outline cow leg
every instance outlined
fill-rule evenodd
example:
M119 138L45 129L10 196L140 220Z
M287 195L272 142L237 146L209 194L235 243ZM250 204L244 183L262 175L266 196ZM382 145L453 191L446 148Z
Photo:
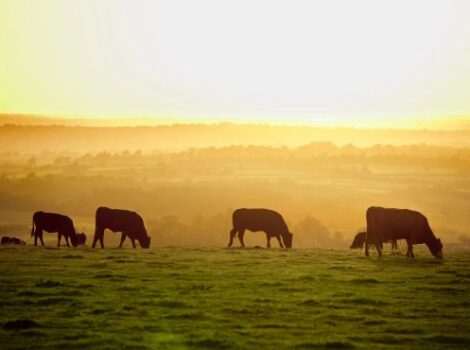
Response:
M100 230L96 229L95 231L94 240L92 246L93 249L98 241L100 241L101 248L104 248L104 244L103 240L104 234L104 230Z
M45 246L43 239L43 231L41 230L39 234L39 238L41 242L42 246Z
M366 237L365 246L365 253L366 257L369 257L369 243L367 238Z
M136 248L135 239L133 239L131 238L132 245L135 250Z
M230 239L228 245L228 247L231 247L233 243L234 238L237 232L237 231L234 227L230 232Z
M238 232L238 236L240 243L242 247L245 247L244 240L243 241L245 230L243 229Z
M122 248L122 246L126 238L126 233L124 232L122 232L121 238L119 246L119 248Z
M392 250L396 250L398 249L397 240L392 240Z
M64 235L67 247L70 247L68 235Z
M381 243L375 243L375 248L376 246L377 252L379 257L382 257L382 250L383 244Z
M267 248L271 248L270 239L271 241L271 236L267 234L266 236L267 238Z
M34 232L34 245L37 246L38 234L38 230L37 228Z
M58 240L57 247L60 247L60 243L62 235L59 231L58 236Z
M95 248L97 240L98 240L98 234L99 234L98 230L95 230L94 238L93 241L92 248Z
M413 258L415 257L413 251L413 246L410 240L407 240L407 257Z
M281 248L284 248L284 246L282 242L281 238L279 235L275 237L277 238L277 239Z

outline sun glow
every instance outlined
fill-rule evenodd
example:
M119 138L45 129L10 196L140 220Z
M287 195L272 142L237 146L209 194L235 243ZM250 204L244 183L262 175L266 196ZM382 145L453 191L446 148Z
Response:
M388 126L399 121L400 125L417 123L424 117L438 118L470 115L470 3L466 1L398 1L388 2L368 0L350 1L144 1L89 0L77 1L47 0L41 1L3 0L0 4L0 112L99 117L114 116L148 116L179 121L206 121L223 120L247 122L280 122Z

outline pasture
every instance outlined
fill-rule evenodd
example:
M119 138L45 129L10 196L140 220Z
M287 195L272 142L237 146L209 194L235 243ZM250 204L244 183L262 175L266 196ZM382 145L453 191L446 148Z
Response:
M137 249L43 248L27 247L0 247L0 286L2 298L0 302L0 343L4 349L51 349L116 348L143 349L166 348L242 349L247 348L270 349L289 348L296 349L411 348L415 349L470 348L470 251L446 252L444 262L436 261L426 250L417 250L417 259L407 259L402 252L392 255L387 249L381 261L373 254L369 260L360 251L315 249L288 250L256 248L155 248L147 250Z

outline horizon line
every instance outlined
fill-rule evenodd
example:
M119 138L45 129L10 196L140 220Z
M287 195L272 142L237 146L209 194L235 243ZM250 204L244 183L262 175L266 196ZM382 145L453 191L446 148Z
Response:
M360 122L361 116L356 124L351 118L349 122L328 120L320 121L290 120L286 122L276 121L263 121L235 120L228 118L209 118L196 120L196 116L132 116L102 116L80 115L35 114L19 113L0 113L0 125L37 126L95 127L150 127L180 125L205 125L209 126L226 124L230 125L249 126L296 127L335 129L356 129L379 130L402 130L457 131L470 130L470 115L456 115L444 117L429 116L409 117L397 117L395 122L387 120L382 127L376 123L368 123L371 125L365 125ZM418 125L405 125L404 121L411 118L419 119ZM13 120L17 118L21 121Z

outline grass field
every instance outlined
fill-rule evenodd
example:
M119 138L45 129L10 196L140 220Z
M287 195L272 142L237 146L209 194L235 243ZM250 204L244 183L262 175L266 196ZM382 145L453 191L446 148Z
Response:
M312 249L287 251L278 249L169 248L139 249L39 248L27 247L1 247L0 252L0 291L0 344L3 349L45 348L49 349L118 348L141 349L166 348L197 348L212 349L248 348L267 349L289 348L300 349L405 348L419 349L470 348L470 251L447 253L443 262L433 259L427 251L418 251L417 259L408 259L402 254L390 255L389 251L380 261L375 257L367 259L358 251Z

